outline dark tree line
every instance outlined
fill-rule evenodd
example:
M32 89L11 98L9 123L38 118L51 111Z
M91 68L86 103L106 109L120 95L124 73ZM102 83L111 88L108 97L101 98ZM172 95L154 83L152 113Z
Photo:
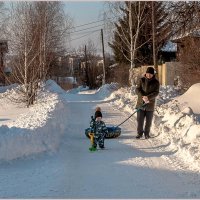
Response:
M137 43L136 54L135 61L136 65L147 64L153 64L153 26L155 31L155 41L156 57L158 60L158 53L160 50L170 38L186 34L190 32L199 31L200 25L200 2L196 1L182 2L171 2L155 1L153 2L142 2L144 9L143 15L146 16L141 23L143 24L140 28L138 36ZM127 47L127 39L130 45L130 12L129 6L130 2L128 1L119 6L120 13L124 13L114 24L115 29L113 32L113 40L109 44L113 51L116 61L120 63L129 63L129 59L126 59L130 57L130 51ZM138 19L137 18L138 16L132 14L132 30L133 34L136 32ZM132 6L131 9L133 10L137 9L138 2L131 2Z
M138 38L136 44L138 48L136 49L135 64L136 67L142 64L153 64L153 51L152 28L152 2L142 2L144 6L143 18L142 25L139 31ZM130 45L130 39L129 16L130 18L129 11L128 7L130 2L125 2L125 6L119 8L123 11L124 15L120 18L118 22L115 23L116 30L114 32L114 36L113 41L109 43L110 46L114 52L115 60L120 63L130 63L126 57L130 57L130 52L125 43L124 38L124 33ZM165 10L165 4L162 2L154 2L154 13L155 17L154 18L155 34L156 42L155 40L156 52L156 56L158 56L158 52L160 48L164 45L171 35L171 23L167 20L168 14ZM137 30L137 22L138 20L136 15L132 15L133 26L132 29L134 34ZM137 2L132 2L132 10L136 9Z

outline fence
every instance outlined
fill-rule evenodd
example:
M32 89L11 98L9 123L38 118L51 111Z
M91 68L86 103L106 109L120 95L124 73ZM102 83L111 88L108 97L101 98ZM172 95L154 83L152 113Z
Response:
M160 84L164 86L169 85L173 85L177 84L175 82L178 76L179 77L180 77L184 68L184 66L179 62L167 62L163 64L158 66L158 77Z
M167 62L163 64L158 66L158 73L157 71L159 81L161 85L165 86L168 85L175 85L175 81L179 75L180 77L184 69L184 66L179 62ZM150 67L154 67L152 66L141 66L141 67L134 69L132 74L133 74L132 78L134 81L135 84L137 80L137 79L145 74L147 68Z

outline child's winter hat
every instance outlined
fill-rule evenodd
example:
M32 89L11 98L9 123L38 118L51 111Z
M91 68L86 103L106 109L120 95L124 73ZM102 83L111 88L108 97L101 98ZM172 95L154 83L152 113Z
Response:
M101 117L102 119L102 113L100 111L96 111L95 114L95 120L97 117Z

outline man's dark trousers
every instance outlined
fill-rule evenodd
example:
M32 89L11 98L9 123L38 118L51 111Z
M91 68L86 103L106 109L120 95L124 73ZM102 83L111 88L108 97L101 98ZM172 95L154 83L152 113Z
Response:
M149 136L151 124L152 124L153 115L153 111L139 110L137 113L137 123L138 121L137 132L139 136L142 136L144 132L145 136ZM146 119L145 128L143 129L144 124L144 120Z

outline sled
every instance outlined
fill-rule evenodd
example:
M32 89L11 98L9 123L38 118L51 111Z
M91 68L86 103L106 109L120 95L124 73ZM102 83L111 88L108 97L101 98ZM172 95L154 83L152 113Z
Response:
M109 139L119 137L121 134L121 128L117 127L107 127L108 131L108 132L105 136L106 139ZM89 134L90 132L90 128L86 128L88 129L85 129L85 135L89 138L90 138Z
M137 112L148 104L149 103L145 103L143 104L138 108L127 118L122 122L119 125L111 127L107 127L108 131L108 133L106 133L105 138L107 139L119 137L121 134L121 128L119 126L123 124L125 122ZM89 138L90 138L89 133L91 133L91 132L90 128L86 128L88 129L85 129L85 135ZM91 119L94 120L94 118L95 117L91 116Z

